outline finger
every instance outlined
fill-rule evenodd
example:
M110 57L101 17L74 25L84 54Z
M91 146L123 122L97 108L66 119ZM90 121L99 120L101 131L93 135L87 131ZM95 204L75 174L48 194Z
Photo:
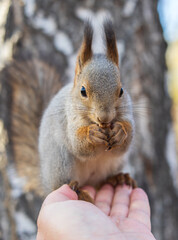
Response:
M111 211L110 215L112 219L116 219L118 222L118 219L122 219L127 217L129 211L130 195L132 191L132 188L126 185L122 185L124 186L117 186L115 192L112 205Z
M44 201L42 207L45 207L43 206L48 205L52 203L64 201L71 200L77 200L78 198L77 194L66 184L64 185L58 189L49 194Z
M138 188L137 188L132 191L130 202L130 207L129 211L128 218L136 220L141 223L145 225L151 230L150 213L150 208L148 198L146 194L142 189Z
M85 186L81 188L81 189L86 191L90 196L92 199L95 199L96 194L96 190L91 186Z
M36 240L44 240L44 238L40 232L38 230Z
M108 184L107 184L103 186L102 187L98 192L96 195L95 201L95 205L102 211L107 215L108 215L110 214L110 210L111 206L114 193L114 190L112 186Z

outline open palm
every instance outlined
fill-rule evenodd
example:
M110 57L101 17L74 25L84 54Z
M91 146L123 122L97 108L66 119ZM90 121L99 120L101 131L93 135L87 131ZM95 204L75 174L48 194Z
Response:
M49 195L44 202L38 218L38 231L37 240L57 240L61 239L68 240L90 240L88 239L97 240L151 240L155 240L151 232L150 215L150 209L147 196L143 190L138 188L133 190L127 186L118 186L115 190L109 185L104 185L97 193L93 187L84 187L95 200L95 205L82 201L77 200L77 195L66 184Z
M135 239L140 240L147 240L147 239L151 240L155 239L151 233L150 212L150 208L147 196L143 190L139 188L133 189L127 186L118 186L115 190L109 185L104 185L97 194L95 190L90 188L94 198L95 198L95 202L96 206L106 214L116 225L122 234L124 238L122 239L133 240Z

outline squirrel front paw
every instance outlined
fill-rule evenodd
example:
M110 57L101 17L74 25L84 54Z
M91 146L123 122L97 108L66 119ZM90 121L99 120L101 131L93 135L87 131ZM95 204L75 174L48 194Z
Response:
M132 133L132 127L130 123L128 122L115 122L113 125L111 132L110 137L108 141L108 146L107 150L109 150L113 148L120 147L124 147L128 141L129 142L130 142Z
M90 124L92 125L80 127L77 131L77 136L81 139L79 140L84 141L86 139L88 143L89 143L93 146L96 146L101 144L108 145L108 133L107 135L106 130L100 127L96 124Z
M98 124L93 124L79 128L77 132L77 136L83 141L85 139L93 146L95 146L103 144L107 146L106 151L114 148L119 147L125 149L132 138L132 126L129 122L125 121L126 122L121 122L117 121L110 127L103 128L97 125Z
M108 145L108 137L106 133L106 130L102 128L95 124L91 124L88 128L87 140L92 144L95 145L103 144Z

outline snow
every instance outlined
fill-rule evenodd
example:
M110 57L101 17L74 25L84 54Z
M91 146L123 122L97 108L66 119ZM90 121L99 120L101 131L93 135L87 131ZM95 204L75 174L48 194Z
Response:
M27 240L27 239L30 240L35 240L36 238L36 227L35 225L29 217L24 213L20 211L19 211L15 213L15 217L16 225L17 232L20 237L20 239Z
M57 50L62 52L66 55L71 55L73 51L73 47L72 43L70 39L67 35L67 34L61 31L57 31L57 32L54 37L54 45Z
M31 23L33 27L37 29L41 29L44 33L50 36L52 36L56 33L57 27L56 22L54 18L50 16L48 17L44 16L44 13L41 11L39 11L35 17L31 19Z
M138 0L127 0L125 3L123 10L123 15L126 17L130 17L133 13L134 11Z
M23 0L24 4L24 10L25 14L29 19L32 26L37 29L41 29L44 33L50 36L52 36L56 33L57 29L57 27L55 19L51 16L45 16L44 12L42 10L37 12L37 13L35 16L36 4L35 0Z
M25 185L26 181L25 178L20 177L18 176L14 166L12 165L10 165L7 170L8 177L12 188L11 192L12 196L14 199L18 199L23 193L23 189Z
M24 11L26 16L30 18L33 16L36 8L36 5L35 0L23 0L24 4Z

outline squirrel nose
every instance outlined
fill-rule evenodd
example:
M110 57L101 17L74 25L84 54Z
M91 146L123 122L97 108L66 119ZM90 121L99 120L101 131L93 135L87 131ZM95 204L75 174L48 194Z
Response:
M99 111L96 117L96 119L100 126L101 125L107 125L109 126L114 118L115 116L115 112L113 111Z
M100 118L102 117L97 117L98 122L102 124L109 124L110 122L108 118L106 117Z

